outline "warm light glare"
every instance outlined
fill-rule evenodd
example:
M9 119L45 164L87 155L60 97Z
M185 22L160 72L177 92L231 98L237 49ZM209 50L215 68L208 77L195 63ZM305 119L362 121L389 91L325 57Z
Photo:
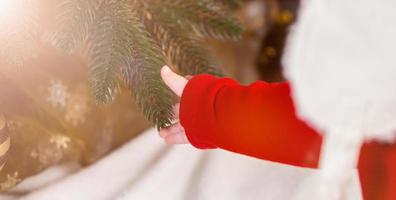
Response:
M18 1L16 0L0 0L0 17L3 21L4 20L15 17L17 12L18 12Z

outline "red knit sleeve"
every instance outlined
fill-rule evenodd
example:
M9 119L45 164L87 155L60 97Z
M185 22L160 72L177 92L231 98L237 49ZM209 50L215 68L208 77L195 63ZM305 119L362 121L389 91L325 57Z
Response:
M271 84L264 82L257 82L249 86L242 86L233 80L226 78L221 79L208 75L199 75L191 79L188 83L181 98L180 113L180 120L186 131L188 139L195 147L203 149L208 148L220 148L262 159L305 167L317 167L322 137L306 124L297 118L290 95L290 89L288 83L279 83Z

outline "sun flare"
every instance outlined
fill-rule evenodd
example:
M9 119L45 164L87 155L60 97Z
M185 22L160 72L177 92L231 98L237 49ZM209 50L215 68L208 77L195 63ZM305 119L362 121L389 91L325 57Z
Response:
M11 19L16 17L17 15L19 2L16 0L0 0L0 20L2 21L7 20L11 20Z

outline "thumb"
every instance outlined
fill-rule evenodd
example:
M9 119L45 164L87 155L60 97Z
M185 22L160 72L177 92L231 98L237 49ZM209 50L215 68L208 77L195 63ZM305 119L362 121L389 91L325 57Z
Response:
M161 76L166 85L177 95L180 97L188 81L187 79L173 72L168 66L164 66L161 70Z

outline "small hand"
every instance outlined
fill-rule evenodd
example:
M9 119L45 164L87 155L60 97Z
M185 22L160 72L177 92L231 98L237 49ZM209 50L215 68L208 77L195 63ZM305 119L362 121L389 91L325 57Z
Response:
M180 97L188 81L187 79L173 72L168 66L164 66L161 70L161 76L166 85L177 95ZM162 138L164 139L167 144L184 144L189 143L184 129L180 123L181 122L178 122L166 128L162 128L159 133ZM179 110L180 104L176 104L173 108L174 116L179 117Z

